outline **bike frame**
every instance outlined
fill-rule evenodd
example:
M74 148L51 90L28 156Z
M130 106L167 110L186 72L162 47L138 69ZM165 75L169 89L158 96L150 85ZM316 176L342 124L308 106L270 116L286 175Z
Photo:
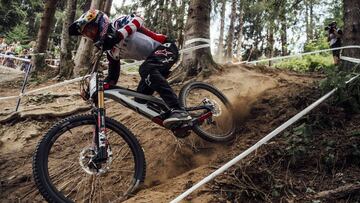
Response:
M94 160L100 163L107 160L108 142L106 136L106 126L105 119L106 115L104 98L112 99L126 107L131 109L149 119L160 126L164 127L163 122L169 115L170 109L162 99L149 95L142 94L133 90L118 86L103 83L102 74L97 72L97 68L101 55L99 55L97 60L93 67L92 73L90 77L90 85L89 83L90 97L94 106L93 112L97 120L97 124L94 130L94 141L97 148L98 152ZM192 129L194 125L200 124L210 117L212 116L212 107L205 104L197 107L186 108L187 111L206 110L206 112L193 119L188 123L174 129L170 129L176 134L186 132ZM134 100L136 98L146 101L146 104L140 103Z
M168 113L170 109L164 102L164 101L159 98L153 96L147 95L142 94L133 90L117 86L115 86L104 91L105 98L110 98L126 107L131 109L158 124L161 126L163 126L164 115ZM147 101L147 104L140 103L129 97L138 98ZM153 104L153 108L148 107Z

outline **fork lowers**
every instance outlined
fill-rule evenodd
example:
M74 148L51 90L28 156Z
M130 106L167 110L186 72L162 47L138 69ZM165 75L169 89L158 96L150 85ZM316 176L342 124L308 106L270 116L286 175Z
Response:
M97 156L95 156L95 160L99 162L106 161L107 157L107 150L108 144L106 136L105 117L104 95L104 92L103 81L98 80L98 104L97 115L98 117L97 122L97 126L98 132L94 133L97 138L98 142L97 141L98 147L98 151Z

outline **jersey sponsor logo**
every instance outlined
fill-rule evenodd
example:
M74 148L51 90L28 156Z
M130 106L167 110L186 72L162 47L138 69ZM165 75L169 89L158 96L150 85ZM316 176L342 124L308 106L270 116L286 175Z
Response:
M150 87L151 83L150 78L150 73L145 79L145 83Z
M167 58L163 60L162 59L162 63L168 63L174 61L173 57L169 57L171 58Z
M162 55L167 57L169 55L173 55L173 53L169 51L168 51L165 49L161 50L158 50L153 54L158 55Z

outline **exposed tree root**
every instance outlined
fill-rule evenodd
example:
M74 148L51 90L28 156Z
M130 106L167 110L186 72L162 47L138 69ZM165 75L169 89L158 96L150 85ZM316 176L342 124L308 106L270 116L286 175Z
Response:
M360 184L349 184L342 186L335 189L331 190L322 191L314 195L314 198L322 198L329 199L329 198L333 199L337 199L342 198L348 196L352 194L359 194L360 192Z

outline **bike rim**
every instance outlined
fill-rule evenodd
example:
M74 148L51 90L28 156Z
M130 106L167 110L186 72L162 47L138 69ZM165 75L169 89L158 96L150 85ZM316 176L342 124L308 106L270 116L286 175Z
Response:
M187 93L185 101L185 107L194 107L209 104L214 107L212 113L212 117L206 120L202 123L197 126L201 132L216 138L223 138L228 136L232 134L234 126L233 120L233 116L229 105L226 101L207 89L199 88L195 87L195 88L190 89ZM189 112L192 117L197 117L202 114L206 112L206 110L201 110L199 111Z
M53 188L63 195L66 198L75 202L111 202L124 200L135 184L135 160L134 155L129 146L116 132L108 128L107 131L108 140L111 146L112 158L110 162L103 165L103 171L89 173L86 162L83 158L91 154L93 148L93 131L94 125L86 125L74 126L66 131L61 132L53 139L53 143L48 154L46 167L48 176Z

